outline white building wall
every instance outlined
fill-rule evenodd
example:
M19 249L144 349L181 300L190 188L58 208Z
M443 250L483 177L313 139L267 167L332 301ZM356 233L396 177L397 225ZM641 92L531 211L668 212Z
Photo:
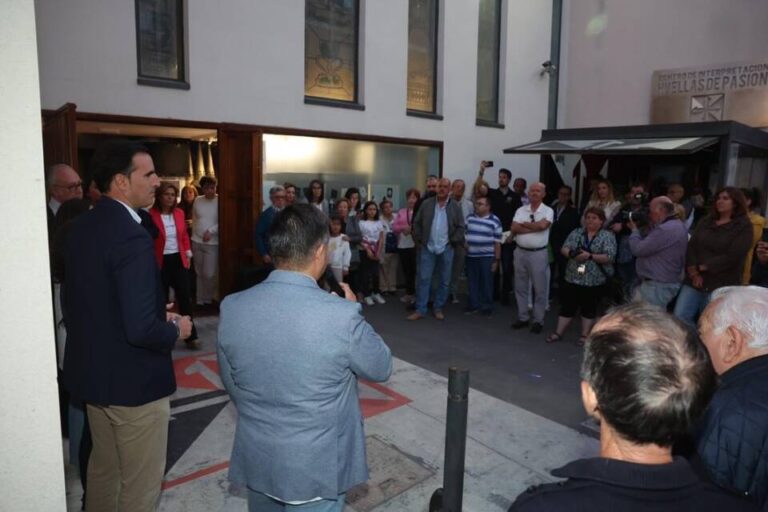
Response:
M216 122L232 122L444 141L444 175L473 180L480 160L493 159L497 167L508 166L513 173L530 179L538 176L538 157L502 155L503 148L535 139L546 125L549 78L539 76L540 64L549 58L552 2L540 0L518 0L506 2L506 75L503 80L504 111L500 115L506 129L476 127L475 119L478 13L478 0L441 1L444 18L441 91L443 121L414 118L405 115L406 93L408 0L362 0L361 19L363 70L361 82L364 111L304 104L303 72L304 60L304 0L229 0L225 2L187 1L190 91L136 85L136 44L134 2L122 0L36 0L42 105L50 110L70 101L78 105L78 111Z
M747 61L765 58L768 45L768 1L759 0L564 0L563 35L561 42L561 92L559 110L559 128L645 124L650 122L651 88L652 74L654 70Z
M0 83L0 116L9 128L0 132L0 158L5 181L14 184L0 190L0 216L13 221L5 224L0 269L0 324L3 330L2 338L3 356L0 360L0 462L0 511L66 511L61 434L59 424L55 351L53 329L48 254L41 132L36 40L33 4L24 0L4 1L0 27L0 65L4 71Z

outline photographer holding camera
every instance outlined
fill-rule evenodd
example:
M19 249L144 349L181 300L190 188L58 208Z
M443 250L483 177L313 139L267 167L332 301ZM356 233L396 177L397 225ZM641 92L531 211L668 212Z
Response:
M680 288L684 269L688 238L686 224L676 216L675 205L671 199L665 196L655 197L650 203L649 210L650 229L644 236L633 221L631 214L627 224L631 230L631 234L628 238L629 247L632 254L636 259L636 272L640 282L634 293L634 300L641 300L665 308L677 294Z
M617 244L616 271L623 284L622 290L624 299L628 300L631 296L637 280L637 276L635 268L635 258L629 248L629 236L632 231L629 225L630 216L634 215L634 224L643 231L647 226L647 201L648 197L643 184L637 183L632 185L628 194L628 200L624 207L609 221L608 228L615 234Z

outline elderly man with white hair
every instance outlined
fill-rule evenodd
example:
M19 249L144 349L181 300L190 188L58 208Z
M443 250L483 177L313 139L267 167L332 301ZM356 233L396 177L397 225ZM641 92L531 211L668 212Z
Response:
M512 324L512 329L520 329L528 326L531 317L528 306L530 301L529 282L533 285L534 298L533 305L533 321L530 331L537 334L542 331L547 305L547 272L549 263L548 248L550 227L554 218L554 211L542 202L546 192L545 184L536 182L530 186L528 194L529 202L517 210L514 216L511 229L517 245L514 256L515 281L514 288L518 311L518 320Z
M734 286L721 288L715 291L699 322L700 336L710 355L714 369L720 377L720 384L696 432L696 445L698 453L709 476L717 484L748 496L759 506L768 506L768 404L768 289L754 286L743 287Z

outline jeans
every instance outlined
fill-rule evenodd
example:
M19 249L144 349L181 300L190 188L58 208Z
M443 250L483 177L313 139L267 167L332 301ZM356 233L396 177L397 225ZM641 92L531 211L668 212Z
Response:
M688 285L683 285L678 296L674 311L674 315L690 325L695 327L700 314L709 302L711 293L698 290Z
M680 290L680 283L663 283L658 281L644 280L640 284L635 290L634 295L634 300L640 300L650 304L656 305L666 310L668 305Z
M451 246L447 246L441 254L433 254L425 245L419 252L419 261L417 283L416 311L423 315L427 314L427 305L429 300L432 277L435 271L438 270L438 285L434 301L433 308L434 311L442 310L447 301L449 291L451 276L454 250Z
M484 312L491 312L493 309L493 280L494 276L491 268L494 261L494 257L490 256L488 257L467 257L466 261L469 295L469 305L470 309L480 310Z
M268 496L262 493L248 489L248 512L255 512L343 512L345 501L345 493L340 494L336 500L323 499L299 505L292 505L283 503Z

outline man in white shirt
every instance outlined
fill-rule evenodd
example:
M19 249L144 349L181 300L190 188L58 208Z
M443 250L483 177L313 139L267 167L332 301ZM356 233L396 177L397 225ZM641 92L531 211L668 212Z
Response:
M218 298L218 198L216 193L217 179L205 175L199 180L203 195L197 197L193 204L193 217L192 246L195 269L197 276L197 289L196 304L201 305L210 304Z
M549 232L554 216L553 210L541 202L545 195L545 184L536 182L529 187L528 196L530 202L517 210L513 219L512 232L515 236L517 247L514 258L515 280L515 293L518 311L518 320L511 325L515 330L528 326L530 322L529 303L529 281L533 284L534 295L532 332L537 334L541 332L547 304L546 286L547 286L546 272L548 264L548 250Z

